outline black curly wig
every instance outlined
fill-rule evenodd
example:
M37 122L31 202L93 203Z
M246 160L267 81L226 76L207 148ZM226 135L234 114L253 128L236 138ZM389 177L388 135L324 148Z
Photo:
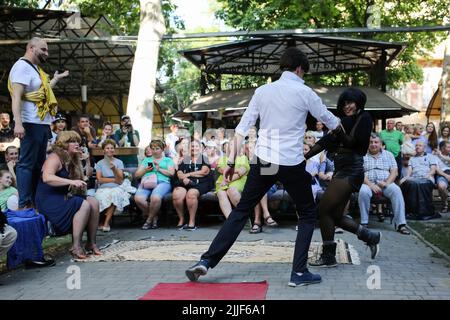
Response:
M343 109L343 107L347 104L345 103L353 102L355 103L359 113L362 109L363 111L367 100L366 94L364 92L357 88L349 88L344 91L341 94L338 99L337 108L338 113L340 116L344 116Z

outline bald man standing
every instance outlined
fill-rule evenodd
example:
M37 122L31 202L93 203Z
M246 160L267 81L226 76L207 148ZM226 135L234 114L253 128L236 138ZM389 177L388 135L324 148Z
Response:
M30 40L27 45L25 55L14 64L9 74L8 85L12 100L12 110L15 122L14 135L21 140L21 148L19 161L17 167L17 183L19 194L19 209L34 207L34 196L41 169L46 157L47 142L51 137L50 125L56 112L57 103L51 88L61 79L69 75L68 71L61 73L56 71L51 82L48 76L39 66L47 61L49 53L47 44L43 39L35 37Z

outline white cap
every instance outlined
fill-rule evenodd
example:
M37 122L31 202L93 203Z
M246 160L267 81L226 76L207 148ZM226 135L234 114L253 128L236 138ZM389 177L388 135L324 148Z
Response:
M210 147L215 148L217 147L217 144L214 142L210 140L206 142L205 145L206 147Z

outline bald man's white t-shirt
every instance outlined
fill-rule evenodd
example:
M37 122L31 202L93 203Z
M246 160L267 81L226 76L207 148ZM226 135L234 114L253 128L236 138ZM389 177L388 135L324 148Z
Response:
M25 93L26 93L38 90L42 83L36 65L36 69L35 69L25 61L20 58L13 66L10 72L9 77L12 83L17 83L21 84L25 86ZM37 106L33 102L22 100L21 113L22 123L45 124L51 125L53 118L48 112L43 121L39 118L37 111Z

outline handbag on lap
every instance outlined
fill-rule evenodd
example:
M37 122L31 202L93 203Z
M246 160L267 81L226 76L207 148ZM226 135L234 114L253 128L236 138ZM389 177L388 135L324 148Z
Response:
M145 189L151 190L154 189L157 185L157 176L156 174L152 174L143 178L142 177L141 186Z

